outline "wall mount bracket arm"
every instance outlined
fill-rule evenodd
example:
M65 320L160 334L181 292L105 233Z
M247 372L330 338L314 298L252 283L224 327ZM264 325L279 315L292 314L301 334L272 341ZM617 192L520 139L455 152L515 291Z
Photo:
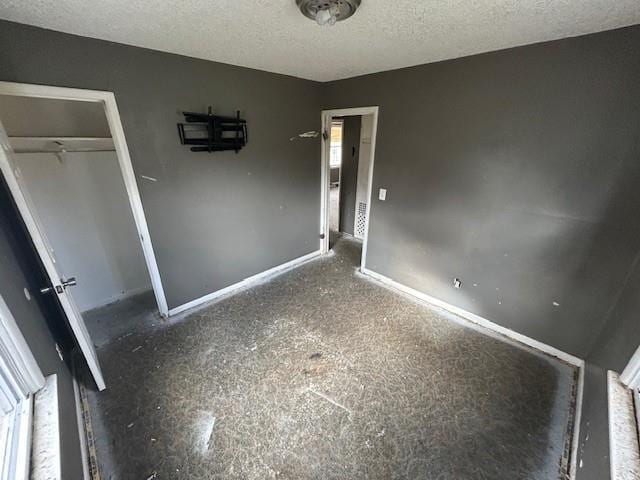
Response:
M203 114L190 112L183 112L185 119L184 123L177 123L180 141L182 145L191 145L190 150L194 152L209 152L233 150L237 153L248 143L248 136L246 120L240 118L240 111L236 111L236 117L217 116L212 113L212 107L208 107L208 113Z

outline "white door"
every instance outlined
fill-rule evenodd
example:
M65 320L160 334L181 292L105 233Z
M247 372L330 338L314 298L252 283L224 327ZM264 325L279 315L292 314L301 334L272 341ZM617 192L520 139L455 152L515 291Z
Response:
M13 152L4 128L0 121L0 167L10 190L50 279L53 290L47 294L56 294L67 317L77 342L84 356L99 390L104 390L106 387L97 355L81 314L73 299L69 288L75 283L71 279L64 279L60 273L49 242L31 201L27 190L24 185L18 168L13 157Z

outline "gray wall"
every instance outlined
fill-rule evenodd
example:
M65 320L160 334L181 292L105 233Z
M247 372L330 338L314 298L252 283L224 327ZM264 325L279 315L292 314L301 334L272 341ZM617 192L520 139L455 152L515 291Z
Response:
M115 93L169 305L174 307L239 281L252 275L318 249L320 142L312 139L289 141L297 133L319 129L320 84L305 80L64 34L8 22L0 22L0 80L63 86L111 91ZM233 114L237 108L248 122L249 144L239 153L193 153L179 143L176 127L181 111L205 111L210 104L219 114ZM156 178L157 182L142 180L140 174Z
M621 290L618 298L607 317L607 323L600 335L588 359L601 367L619 372L623 371L631 357L640 344L640 271L640 254L632 265L632 269L626 280L626 287Z
M602 480L610 478L609 465L609 444L607 382L606 374L607 370L622 372L631 357L640 344L640 322L637 315L640 310L640 256L637 256L625 281L625 288L621 289L616 300L607 314L605 327L600 334L596 343L587 358L587 366L585 380L585 389L580 440L583 464L579 480Z
M329 83L325 87L323 108L380 105L380 112L373 189L389 188L386 203L373 199L367 264L371 269L534 338L587 359L579 460L579 480L609 479L606 368L621 370L640 342L639 302L640 212L640 26ZM462 291L451 288L452 277L460 277L464 282Z
M61 272L66 277L76 276L78 285L73 288L72 295L81 311L89 310L115 301L130 295L151 289L150 279L144 259L117 158L115 152L92 152L88 153L67 153L62 162L53 154L16 154L16 160L36 210L45 230Z
M380 105L380 112L373 189L388 188L386 203L373 199L367 264L370 269L580 357L586 357L605 326L609 312L616 303L640 249L640 161L640 26L610 32L530 46L329 83L324 87L324 108ZM454 276L463 280L461 291L451 287Z
M9 214L11 207L3 185L0 184L0 293L6 302L44 375L57 374L60 416L62 467L62 479L82 479L82 467L72 379L69 369L59 358L55 348L55 339L49 328L42 309L42 304L38 304L37 284L33 284L32 272L27 266L30 260L24 256L26 246L25 238L16 234L9 218ZM27 300L23 290L26 287L30 292L31 300ZM0 183L4 181L0 174Z
M341 165L340 196L340 231L353 235L354 231L355 208L358 174L361 122L361 116L349 116L343 118L342 156Z

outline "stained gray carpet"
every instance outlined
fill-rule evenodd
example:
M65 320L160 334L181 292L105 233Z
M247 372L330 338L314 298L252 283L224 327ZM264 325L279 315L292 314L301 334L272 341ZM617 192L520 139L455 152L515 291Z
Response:
M378 285L356 274L360 251L359 243L342 239L335 245L335 255L322 258L180 319L164 323L138 312L128 324L127 311L132 305L120 304L93 313L88 319L89 328L104 337L112 317L114 336L100 345L99 354L109 388L102 393L90 392L89 399L101 472L105 479L385 479L560 479L565 477L576 370L569 365L458 323L453 315L428 307Z

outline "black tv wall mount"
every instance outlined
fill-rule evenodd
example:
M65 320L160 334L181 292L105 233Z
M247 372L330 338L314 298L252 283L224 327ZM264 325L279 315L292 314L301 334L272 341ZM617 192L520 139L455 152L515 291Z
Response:
M214 115L210 106L206 114L188 112L184 112L185 123L177 123L181 145L191 145L190 150L194 152L210 152L233 150L237 153L248 143L248 137L246 121L240 118L240 112L236 111L236 117L229 117Z

